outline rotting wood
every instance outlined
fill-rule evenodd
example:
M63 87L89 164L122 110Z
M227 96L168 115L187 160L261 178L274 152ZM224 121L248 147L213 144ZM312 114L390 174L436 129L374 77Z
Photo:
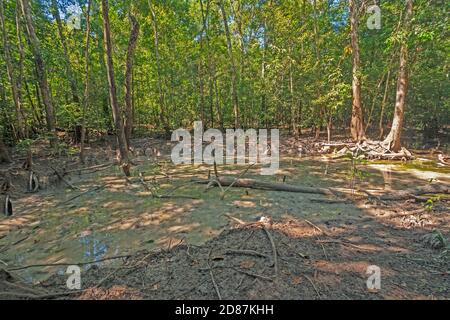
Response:
M264 190L282 191L289 192L300 193L321 194L333 196L334 194L330 189L322 188L318 188L302 186L297 186L286 184L265 182L252 179L237 179L230 177L218 177L217 180L221 186L229 186L241 188L246 188ZM211 181L204 180L199 182L207 184Z

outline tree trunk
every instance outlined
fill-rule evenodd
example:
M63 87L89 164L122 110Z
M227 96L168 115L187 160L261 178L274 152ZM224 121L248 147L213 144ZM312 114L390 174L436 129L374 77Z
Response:
M166 111L165 100L165 94L163 88L162 74L161 69L161 65L159 51L159 34L158 23L156 15L152 4L152 0L148 0L148 4L149 6L153 24L154 42L155 50L155 54L157 69L157 80L160 104L160 120L164 128L166 136L170 136L170 128L168 122Z
M79 104L80 100L78 95L76 81L74 77L69 57L68 52L66 41L64 34L61 20L58 7L56 0L52 0L51 4L53 17L54 17L57 23L58 33L63 50L66 71L66 75L69 81L72 95L72 99L74 103Z
M45 66L41 53L39 40L36 35L33 23L30 9L28 0L20 0L21 7L23 16L25 20L26 24L26 29L34 59L39 84L42 97L46 112L47 129L55 138L55 121L53 104L50 90L49 88Z
M16 1L16 5L15 20L16 28L17 44L19 51L19 65L17 82L18 94L19 100L22 101L22 86L24 82L24 67L25 55L23 46L22 42L20 22L21 15L20 8L18 1ZM29 135L29 129L26 123L26 115L25 110L21 107L21 116L24 122L25 134L27 138ZM25 83L26 85L26 80Z
M210 48L209 33L207 20L208 20L210 5L210 1L208 0L206 6L206 13L203 7L203 2L204 1L200 0L200 6L202 18L203 29L205 33L206 44L207 56L207 66L209 79L208 83L209 97L209 102L210 124L210 128L214 128L214 78L215 76L213 71L211 55Z
M398 152L401 148L401 134L402 132L405 104L408 86L408 50L407 39L402 39L402 42L400 52L400 61L398 78L397 83L396 99L394 116L390 132L384 141L384 143L391 151ZM405 25L404 29L406 34L408 34L413 12L413 5L412 0L406 0L406 6Z
M351 32L352 60L352 72L353 76L352 81L352 115L350 127L352 137L354 141L358 141L364 140L365 136L361 103L360 64L360 56L358 40L358 13L357 15L358 8L356 7L355 0L349 0Z
M9 163L11 162L11 158L7 149L5 145L1 136L0 137L0 163L5 162Z
M125 116L126 114L125 123L125 134L128 148L130 146L130 142L133 126L133 116L132 87L133 61L133 54L136 47L137 42L139 34L139 24L136 18L130 13L129 18L130 24L131 26L126 59L125 82Z
M114 73L111 38L110 31L109 13L108 0L102 0L103 34L104 32L104 44L106 55L106 65L108 80L110 100L118 145L119 149L119 161L126 176L130 176L130 165L128 157L128 151L125 136L121 113L117 99L115 78Z
M19 140L20 139L26 138L27 134L26 135L25 120L23 114L21 96L17 80L14 74L14 69L11 58L10 45L9 41L6 27L5 22L5 18L3 0L0 0L0 20L2 29L2 33L4 53L8 78L11 86L12 94L16 110L17 126Z
M231 76L232 96L233 106L234 120L234 124L235 128L240 128L240 114L238 97L237 88L237 75L236 66L234 58L232 46L231 37L229 29L227 16L224 5L223 0L219 0L218 2L222 15L226 36L228 53L230 60L230 72Z
M83 165L85 162L85 151L84 147L86 136L86 117L87 109L89 101L89 91L90 87L89 80L89 58L90 36L90 18L91 0L88 0L87 6L86 19L86 37L85 60L85 85L83 101L82 116L81 134L80 145L80 161Z
M383 98L381 106L380 116L379 123L379 138L377 139L381 140L384 134L383 120L384 116L384 111L387 99L387 95L389 86L390 78L390 73L391 71L389 69L387 76Z

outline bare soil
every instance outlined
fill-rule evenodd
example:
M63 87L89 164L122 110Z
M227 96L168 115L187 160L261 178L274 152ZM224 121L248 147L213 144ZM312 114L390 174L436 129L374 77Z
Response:
M50 155L44 147L35 151L34 169L47 182L37 194L26 194L27 173L20 169L20 156L12 166L1 168L13 174L12 187L9 191L16 205L14 217L0 219L0 299L194 299L272 299L450 299L450 252L430 238L437 230L445 240L450 238L450 199L443 195L431 202L426 202L432 195L404 201L382 201L361 196L359 190L376 189L385 193L412 185L425 184L430 178L447 184L449 178L446 167L425 168L408 163L398 172L389 168L393 164L367 163L364 170L382 170L382 174L374 174L361 181L347 181L347 164L324 159L297 163L294 158L303 157L306 151L317 154L322 150L315 142L289 140L283 145L282 174L274 178L300 185L354 188L356 193L343 199L272 191L252 191L235 188L221 201L218 187L205 193L204 186L183 185L194 177L205 177L208 171L203 167L191 169L166 167L154 173L147 163L161 161L172 145L155 139L152 143L147 140L136 141L135 155L136 166L157 180L162 194L177 187L175 194L195 196L201 200L173 199L152 199L139 183L137 173L128 183L115 167L87 174L81 171L75 156L66 155ZM101 143L90 150L89 166L107 163L114 157L115 150ZM65 268L69 264L82 264L82 290L67 290ZM377 265L381 271L381 290L367 289L367 267ZM80 190L72 190L54 174L48 163L61 172L72 171L64 176ZM236 176L242 169L220 168L226 174ZM107 185L104 190L92 191L95 186ZM257 179L262 178L250 170L248 176ZM104 258L102 262L88 263L99 258Z

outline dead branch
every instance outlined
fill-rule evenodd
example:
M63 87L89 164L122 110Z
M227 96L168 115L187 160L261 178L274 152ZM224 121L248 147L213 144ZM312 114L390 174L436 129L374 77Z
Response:
M223 191L221 196L221 200L223 200L225 196L225 193L232 187L233 187L236 182L246 174L251 167L255 165L255 163L252 163L243 171L241 173L227 188ZM216 177L218 178L217 175Z
M131 257L133 255L127 254L129 255L122 255L114 256L96 260L94 260L86 262L81 262L61 263L39 264L28 265L19 267L11 268L10 268L6 271L14 271L38 267L52 267L61 266L80 265L78 266L85 265L94 264L105 261L118 259L127 258Z
M315 194L334 195L330 189L322 188L317 188L302 186L297 186L286 184L274 183L259 181L252 179L237 179L229 177L219 177L217 180L221 186L230 186L240 188L246 188L263 190L282 191L286 192L305 193ZM199 182L202 183L207 184L211 181L203 180Z
M259 257L263 257L267 258L268 256L262 253L252 250L231 249L230 249L226 249L226 254L239 254L255 256Z
M404 190L395 192L391 192L380 197L381 200L405 200L413 198L420 195L429 194L449 194L450 189L448 185L438 184L430 184L428 185Z
M216 292L219 299L220 300L222 300L221 294L220 293L219 288L216 282L214 277L213 270L210 263L211 257L212 249L210 249L208 257L207 264L209 269L209 273L214 287Z
M270 242L272 247L274 264L275 276L278 276L278 260L277 249L273 238L271 234L267 228L265 227L263 227L263 229L267 236Z
M269 277L258 274L253 273L237 268L233 267L232 269L236 271L237 272L239 272L254 278L256 278L268 281L273 281L273 279Z
M67 185L73 190L80 190L80 189L72 184L63 177L63 175L58 172L54 167L50 166L50 167L55 173L61 181L62 181Z
M89 189L67 200L59 204L61 205L65 204L77 198L87 194L93 192L100 190L106 187L106 184L102 184L104 185L97 186L91 189Z

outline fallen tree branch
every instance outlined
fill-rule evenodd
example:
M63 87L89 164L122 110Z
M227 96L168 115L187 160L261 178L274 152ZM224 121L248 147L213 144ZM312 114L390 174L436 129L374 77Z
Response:
M209 273L214 287L216 292L219 299L220 300L222 300L221 294L220 293L219 288L215 280L211 264L210 264L212 249L209 252L207 263L209 269Z
M10 271L15 271L20 270L37 267L49 267L62 266L79 265L77 266L93 264L110 260L112 260L131 257L132 255L128 254L130 255L122 255L109 257L97 260L90 261L86 262L81 262L61 263L40 264L38 264L28 265L19 267L11 268L7 269L8 273Z
M429 194L450 194L450 189L448 185L438 184L430 184L428 185L404 190L395 192L391 192L380 197L381 200L405 200L413 198L420 195Z
M50 166L50 167L55 173L61 181L62 181L67 185L73 190L80 190L80 189L72 184L63 177L63 175L58 172L54 167Z
M277 249L273 238L271 234L267 228L265 227L263 227L263 229L267 236L270 242L272 247L274 264L275 276L278 276L278 260Z
M322 188L318 188L302 186L297 186L286 184L265 182L252 179L237 179L229 177L219 177L217 180L221 186L229 186L241 188L246 188L264 190L281 191L299 193L321 194L328 195L335 195L330 189ZM210 181L208 180L204 180L199 182L207 185Z
M60 205L65 204L77 198L89 193L94 192L98 190L100 190L106 187L106 184L102 184L104 185L97 186L91 189L89 189L67 200L61 203L60 204Z

